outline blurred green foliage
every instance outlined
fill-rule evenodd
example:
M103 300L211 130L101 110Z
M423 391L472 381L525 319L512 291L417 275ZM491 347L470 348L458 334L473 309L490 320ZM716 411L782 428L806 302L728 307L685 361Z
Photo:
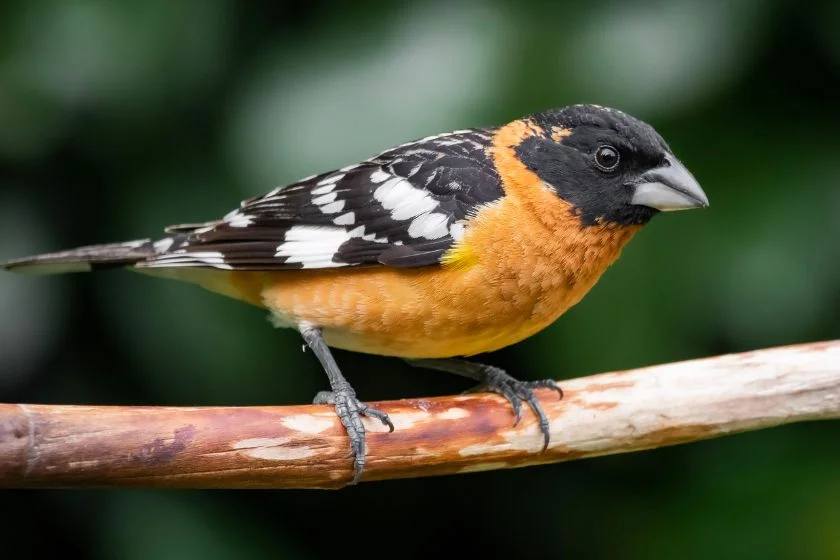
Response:
M657 217L585 299L552 327L523 343L486 358L524 378L564 377L783 344L840 337L840 161L839 154L840 2L717 0L558 2L485 0L421 2L234 2L230 0L148 0L134 3L85 0L6 0L0 12L0 259L91 243L153 236L168 224L213 219L247 197L312 173L343 166L395 144L445 130L501 123L537 110L578 102L614 105L654 124L707 190L711 209ZM840 447L836 423L799 425L643 453L519 470L364 485L339 492L4 492L0 504L0 551L48 557L75 553L84 558L230 558L413 557L458 547L480 557L840 559ZM184 285L120 272L39 279L0 275L0 399L9 402L211 405L307 403L327 382L311 355L301 353L298 336L270 328L262 311ZM362 398L370 400L452 393L467 387L461 379L413 369L396 360L338 352L338 359Z

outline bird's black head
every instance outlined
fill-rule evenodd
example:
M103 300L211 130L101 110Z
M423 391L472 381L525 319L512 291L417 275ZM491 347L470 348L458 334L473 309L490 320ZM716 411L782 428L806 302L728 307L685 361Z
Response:
M540 133L527 138L516 148L517 157L530 169L555 190L558 195L571 204L585 225L612 223L626 225L646 223L656 212L708 206L708 199L693 176L673 154L666 142L651 126L618 110L592 105L576 105L535 114L529 117Z

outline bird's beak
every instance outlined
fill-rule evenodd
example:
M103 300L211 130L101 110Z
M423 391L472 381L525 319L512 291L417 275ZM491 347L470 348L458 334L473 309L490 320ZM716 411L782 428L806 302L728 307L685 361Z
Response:
M635 185L635 191L631 200L631 204L647 206L662 211L671 211L687 209L709 207L709 202L707 196L695 178L679 160L672 155L668 155L662 165L643 174L639 181Z

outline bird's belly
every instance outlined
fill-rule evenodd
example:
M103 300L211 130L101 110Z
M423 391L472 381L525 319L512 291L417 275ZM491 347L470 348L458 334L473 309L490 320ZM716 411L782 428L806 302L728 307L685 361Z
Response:
M339 328L328 328L324 330L325 339L330 346L366 353L411 358L434 358L460 356L468 356L491 351L513 344L530 336L532 329L521 325L520 328L509 328L489 327L480 333L468 335L455 335L450 338L429 337L418 334L414 336L410 333L405 333L398 336L382 336L378 333L361 333Z
M544 328L583 296L588 286L549 285L523 286L520 278L493 278L491 283L479 267L469 270L441 267L418 269L340 269L284 272L262 277L261 302L272 311L281 326L295 326L306 323L321 327L328 344L338 348L374 354L416 358L464 356L496 350L522 340Z

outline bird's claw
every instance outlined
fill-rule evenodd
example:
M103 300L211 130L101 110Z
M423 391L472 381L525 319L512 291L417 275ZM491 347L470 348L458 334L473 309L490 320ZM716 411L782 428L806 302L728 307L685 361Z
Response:
M512 377L503 370L492 366L484 366L485 381L468 392L490 391L498 393L507 399L514 412L514 427L519 424L522 414L522 401L526 402L537 416L540 430L544 440L543 450L547 449L550 441L550 423L535 394L534 389L543 388L549 388L558 392L559 398L563 398L563 390L552 380L520 381Z
M371 407L358 399L353 389L349 385L333 391L320 391L313 400L313 404L329 404L334 406L336 413L345 429L350 440L350 450L349 454L354 460L354 476L350 484L353 485L360 481L366 462L366 444L365 429L361 419L362 415L377 419L389 428L390 433L394 431L394 426L387 413Z

